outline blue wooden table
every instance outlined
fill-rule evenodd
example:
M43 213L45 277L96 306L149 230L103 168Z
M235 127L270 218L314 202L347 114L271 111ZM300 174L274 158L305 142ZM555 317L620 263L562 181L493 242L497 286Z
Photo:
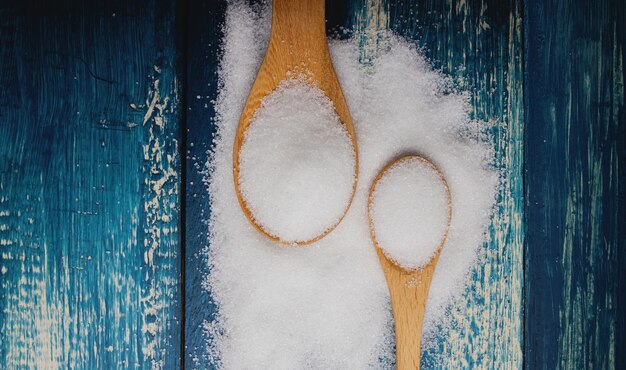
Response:
M214 318L215 308L202 284L206 275L207 221L211 207L202 177L214 130L212 101L218 92L217 73L225 1L189 0L109 1L103 4L66 0L41 3L27 0L0 2L0 369L210 368L204 327ZM497 160L506 175L484 254L462 303L451 312L455 325L443 332L439 344L424 352L425 368L621 369L626 367L626 123L624 71L626 60L626 6L623 1L511 0L350 0L326 2L329 31L343 25L362 35L363 62L376 45L375 32L391 29L416 41L435 67L451 75L470 94L472 115L497 122L493 129Z

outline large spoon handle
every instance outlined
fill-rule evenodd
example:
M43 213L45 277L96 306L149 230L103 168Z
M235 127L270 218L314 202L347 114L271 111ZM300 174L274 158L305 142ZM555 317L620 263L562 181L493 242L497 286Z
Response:
M274 0L272 4L272 36L279 35L279 42L284 42L300 48L322 43L326 46L325 29L325 0ZM301 42L303 38L307 39L305 43Z
M392 303L395 326L396 348L396 368L399 370L420 369L422 325L425 309L431 282L439 256L439 250L430 263L418 271L411 271L400 268L387 258L381 250L376 248L386 277Z

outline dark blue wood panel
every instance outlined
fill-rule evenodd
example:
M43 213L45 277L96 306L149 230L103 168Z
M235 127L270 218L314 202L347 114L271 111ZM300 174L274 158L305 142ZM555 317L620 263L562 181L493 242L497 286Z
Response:
M177 368L180 360L180 272L179 241L180 137L179 80L177 65L175 8L167 1L110 1L97 3L76 1L23 2L0 4L0 367L11 369Z
M226 1L207 0L193 0L188 3L187 72L187 91L186 166L186 224L185 263L186 267L185 284L185 368L194 369L204 369L209 362L207 355L207 344L204 335L205 324L211 322L216 314L216 310L207 291L203 286L204 280L208 273L208 267L205 250L208 246L208 227L206 221L209 217L211 209L204 179L208 157L216 127L213 122L215 113L213 102L217 95L219 85L217 77L221 39L221 27L224 17Z
M221 29L227 4L226 0L221 1L209 0L192 0L188 2L187 73L187 117L186 140L186 225L185 262L186 266L185 283L185 369L208 369L209 365L205 325L215 319L216 309L207 290L203 287L208 271L205 250L208 246L208 227L206 222L210 215L211 208L205 182L206 166L216 127L213 122L215 113L213 102L217 95L219 87L218 70L222 34ZM349 4L327 2L329 20L328 27L330 33L338 26L350 26Z
M622 369L626 367L626 321L626 148L626 119L624 85L624 64L626 60L626 13L624 0L583 2L526 0L526 31L526 188L527 225L525 327L526 369Z

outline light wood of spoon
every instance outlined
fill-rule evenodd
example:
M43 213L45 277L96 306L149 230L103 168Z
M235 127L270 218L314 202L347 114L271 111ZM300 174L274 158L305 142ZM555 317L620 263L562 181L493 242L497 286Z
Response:
M358 174L358 147L348 108L333 67L326 39L325 20L325 0L274 0L272 7L272 21L269 45L241 116L236 133L233 156L233 168L235 187L239 203L246 217L259 232L271 240L285 244L305 245L315 242L329 233L340 223L350 206L355 193ZM292 242L285 242L277 235L272 235L256 222L240 190L239 183L239 156L245 133L249 126L256 110L260 107L263 98L276 89L281 82L292 78L302 79L316 86L325 93L332 102L337 113L351 138L355 154L355 170L352 194L341 218L322 234L308 240Z
M420 156L406 156L387 165L376 177L370 189L368 204L368 219L372 242L375 246L387 283L390 294L394 319L396 343L396 369L401 370L420 369L422 323L431 282L441 251L447 237L451 219L451 198L447 182L439 170L432 163ZM399 266L385 255L382 248L377 241L371 214L375 191L378 183L389 169L402 162L417 160L430 166L439 176L445 186L448 199L448 223L442 240L434 256L425 266L415 270L410 270Z

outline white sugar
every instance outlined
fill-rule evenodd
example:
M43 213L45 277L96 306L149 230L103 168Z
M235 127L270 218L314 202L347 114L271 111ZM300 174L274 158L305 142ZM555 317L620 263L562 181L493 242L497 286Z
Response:
M431 286L424 325L425 334L434 339L438 325L447 323L446 310L462 294L479 250L484 243L498 184L498 173L490 165L493 155L485 122L472 122L467 112L467 95L441 90L448 85L446 77L433 71L422 55L408 42L389 34L388 41L369 67L359 64L358 40L330 42L332 58L350 110L359 146L359 178L353 203L345 218L334 231L318 242L302 248L295 248L277 244L260 235L245 218L238 204L232 178L232 151L238 121L263 56L269 33L270 10L265 7L256 10L243 1L229 3L226 15L220 75L220 91L215 107L218 132L209 164L208 183L211 203L209 263L211 271L205 282L218 307L217 320L206 326L209 350L214 362L225 369L271 369L388 368L393 355L393 328L387 287L369 232L367 213L367 196L376 174L394 159L409 153L421 154L437 164L448 183L452 199L452 222Z
M414 157L407 157L388 168L378 182L372 194L370 214L373 230L378 244L388 258L394 261L398 265L408 269L416 269L425 265L430 261L445 238L450 219L449 196L447 186L441 176L433 166L429 163Z
M240 154L240 168L239 183L242 194L257 224L269 234L285 242L301 242L316 238L337 224L348 208L353 190L356 159L350 136L337 115L331 102L319 88L299 80L290 80L284 82L264 99L245 134Z

